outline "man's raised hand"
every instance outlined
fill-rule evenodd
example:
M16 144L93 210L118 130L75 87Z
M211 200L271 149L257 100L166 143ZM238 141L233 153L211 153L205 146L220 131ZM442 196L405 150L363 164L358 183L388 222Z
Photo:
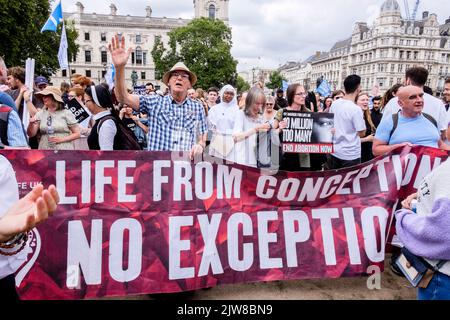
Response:
M125 51L125 37L123 36L121 37L121 41L119 41L119 37L117 33L112 39L111 43L109 45L109 50L111 54L113 63L116 68L119 67L124 67L127 63L129 59L129 57L132 51L132 47Z

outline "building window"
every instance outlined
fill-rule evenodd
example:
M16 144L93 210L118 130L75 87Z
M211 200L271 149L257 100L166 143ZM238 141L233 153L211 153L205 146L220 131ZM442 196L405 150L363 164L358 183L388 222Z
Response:
M106 33L101 33L101 40L102 42L106 42Z
M67 77L67 70L62 70L62 77Z
M136 50L136 54L135 56L136 60L136 64L142 65L143 59L143 53L140 47L137 47Z
M141 35L140 34L136 34L136 43L141 43L142 39Z
M215 19L216 15L216 9L214 5L212 3L209 7L209 18L211 19Z
M85 61L86 63L90 63L91 61L91 52L90 50L86 50L85 53Z
M108 71L102 70L102 79L104 79L107 72Z
M90 33L89 32L85 32L84 36L85 34L85 41L90 41Z
M72 69L71 72L71 74L75 74L76 73L76 69Z
M146 80L146 72L141 72L141 80Z
M91 70L85 70L85 73L86 77L90 78L91 76Z
M108 62L107 59L107 51L101 51L101 61L102 63L106 63Z
M147 65L147 53L145 52L143 52L143 65Z

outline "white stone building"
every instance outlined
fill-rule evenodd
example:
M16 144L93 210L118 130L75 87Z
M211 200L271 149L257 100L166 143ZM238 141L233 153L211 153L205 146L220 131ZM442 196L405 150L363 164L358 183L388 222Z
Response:
M420 18L415 21L409 20L402 17L399 4L396 0L385 0L381 7L380 14L372 26L360 22L356 23L351 38L336 43L329 52L316 54L310 63L312 68L309 80L312 86L311 90L315 89L317 79L322 77L328 81L333 89L339 89L343 87L343 80L350 74L359 74L362 78L363 90L370 92L374 86L378 86L382 94L393 85L402 82L407 69L414 66L423 66L428 69L430 73L428 85L439 94L442 92L445 78L450 76L450 19L447 19L443 25L439 25L437 15L425 11ZM285 71L292 74L299 73L301 68L292 66ZM297 78L293 75L294 82L301 82Z
M339 89L343 87L343 81L347 75L348 57L350 49L351 40L350 38L336 43L329 52L323 53L315 56L311 62L312 69L311 76L311 80L313 87L317 80L322 77L327 80L333 90Z
M82 2L77 2L77 12L63 12L64 19L72 20L79 34L76 41L79 46L79 50L75 61L70 64L70 72L63 70L58 71L52 78L53 84L58 85L63 81L68 82L71 74L78 73L89 77L96 83L102 82L108 67L112 62L108 49L108 45L115 33L120 33L126 38L126 45L132 47L133 51L126 67L126 84L131 87L133 73L137 74L137 84L141 85L151 81L157 86L163 86L162 82L154 80L162 77L155 74L155 67L151 54L156 37L160 37L167 48L168 33L175 28L187 25L191 20L178 18L154 17L152 7L148 6L142 8L143 16L119 15L117 7L111 3L109 14L85 13ZM193 0L195 17L208 17L222 20L228 25L228 14L229 0Z
M352 74L359 74L362 78L364 91L370 91L374 86L378 86L383 93L393 85L403 81L406 70L414 66L422 66L428 69L430 73L427 85L434 90L438 89L439 72L447 70L450 63L445 61L447 56L450 57L450 47L448 43L443 43L443 38L440 31L440 26L436 14L431 14L427 11L423 12L421 20L412 21L403 18L400 11L400 6L396 0L387 0L383 3L379 16L372 27L368 27L366 23L357 23L353 32L349 57L348 72Z
M311 84L310 82L311 80L312 67L311 62L316 56L312 56L304 61L300 62L289 62L279 68L281 75L287 80L289 84L294 84L298 83L303 85L306 90L310 90ZM321 53L317 53L318 55Z

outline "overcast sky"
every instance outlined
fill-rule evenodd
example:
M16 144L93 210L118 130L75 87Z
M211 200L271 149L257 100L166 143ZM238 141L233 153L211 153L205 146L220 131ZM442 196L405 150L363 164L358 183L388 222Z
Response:
M343 40L350 37L355 22L360 21L371 24L378 15L381 6L384 0L230 0L230 24L233 34L233 45L232 54L239 62L238 71L249 70L253 67L275 68L288 61L299 61L308 57L317 51L328 51L336 41ZM111 3L115 4L120 15L145 15L145 7L150 3L155 17L194 18L193 0L97 0L93 1L79 0L85 6L85 13L110 13L109 7ZM423 10L438 14L438 19L441 24L450 16L450 0L421 0L417 17L421 18ZM63 10L67 12L77 11L75 4L78 0L62 0ZM404 0L398 0L404 16ZM416 0L408 0L411 11Z

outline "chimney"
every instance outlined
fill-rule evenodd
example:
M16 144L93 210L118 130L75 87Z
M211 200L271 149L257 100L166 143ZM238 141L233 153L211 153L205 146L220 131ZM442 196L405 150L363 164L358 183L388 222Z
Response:
M321 53L320 51L316 51L315 56L318 57L322 54Z
M78 12L78 14L83 14L84 12L84 7L82 3L81 2L77 2L76 4Z
M152 13L152 9L151 6L147 6L146 9L146 13L147 11L146 17L149 17L147 18L151 17Z
M110 7L111 10L110 13L112 16L116 16L117 14L117 7L113 4L111 4Z
M424 20L428 18L429 16L429 12L428 11L424 11L423 14L423 18Z

